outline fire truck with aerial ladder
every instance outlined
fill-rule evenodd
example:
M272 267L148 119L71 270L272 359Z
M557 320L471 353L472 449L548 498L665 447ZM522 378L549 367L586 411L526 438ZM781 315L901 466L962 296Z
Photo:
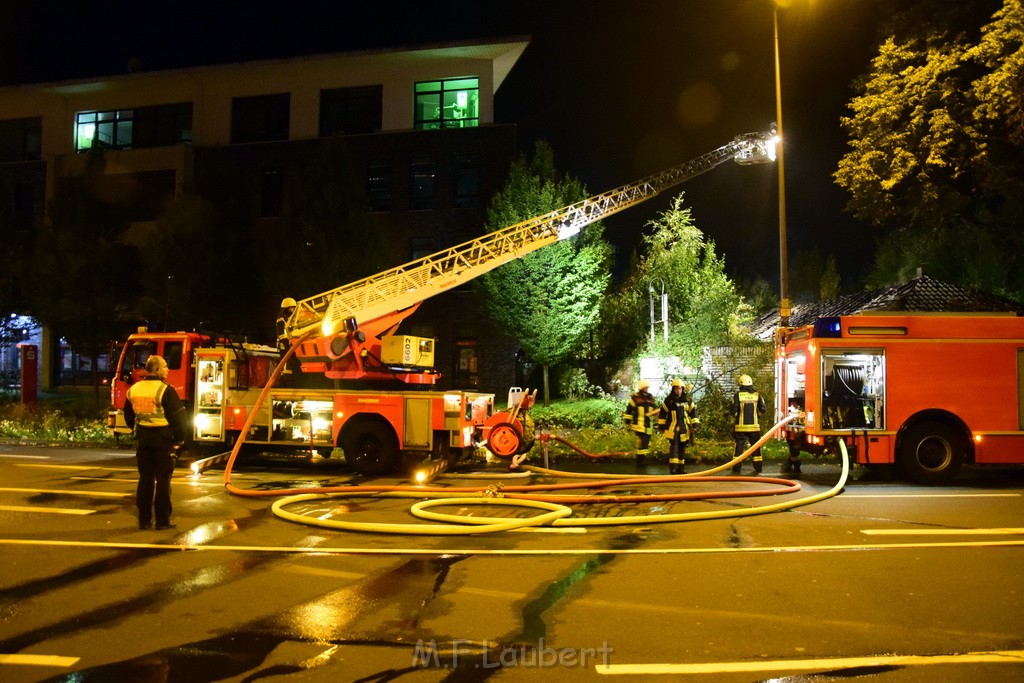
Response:
M783 427L780 436L788 441L791 454L835 452L840 439L857 463L870 467L896 465L907 478L922 483L940 483L952 479L964 463L1000 465L1024 463L1024 317L1008 314L987 313L929 314L871 312L848 316L820 317L810 325L780 330L776 347L776 376L779 382L779 415L800 413L804 415Z
M271 387L262 403L259 399L281 357L276 347L234 342L195 332L139 332L130 336L121 349L112 384L108 427L115 433L127 433L122 411L129 386L145 375L145 359L152 354L162 355L170 366L167 381L179 393L191 415L193 449L218 453L242 438L244 450L306 451L329 455L337 446L354 471L368 476L392 472L403 453L416 453L450 465L482 445L501 458L527 452L535 439L528 411L534 394L511 389L507 410L495 410L493 394L457 390L429 391L441 375L433 369L434 339L396 334L398 326L426 299L452 289L499 266L578 233L583 227L643 202L730 159L745 165L774 160L775 131L740 135L731 142L697 158L635 182L487 234L448 249L297 302L284 328L302 372L339 380L389 381L409 388L386 391Z

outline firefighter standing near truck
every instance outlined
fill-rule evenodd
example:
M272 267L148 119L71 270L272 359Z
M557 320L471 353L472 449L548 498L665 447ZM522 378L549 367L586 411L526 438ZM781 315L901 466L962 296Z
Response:
M624 425L638 436L639 446L636 452L636 468L643 468L646 463L646 458L650 451L649 447L653 428L656 422L659 408L655 397L648 391L650 386L649 382L641 379L637 386L637 390L630 398L623 416Z
M281 301L279 314L276 321L276 345L282 359L290 348L290 340L287 331L287 323L295 311L297 303L293 297L286 297ZM282 375L289 375L293 374L293 368L290 367L295 359L294 355L293 358L282 369ZM288 386L292 384L292 378L282 378L281 386Z
M139 476L136 494L139 529L153 528L154 516L156 530L170 529L175 526L171 520L172 506L170 494L170 480L174 470L177 456L188 435L188 427L184 405L174 389L165 382L169 368L163 357L151 354L146 361L147 376L129 389L123 415L127 426L134 429L137 441L136 459Z
M757 442L761 435L759 417L765 413L767 408L764 399L754 387L752 378L746 374L742 374L738 380L739 387L732 397L730 409L734 422L734 432L735 446L734 457L741 455L747 447ZM762 472L762 454L759 447L752 455L751 459L755 475ZM738 463L732 467L733 474L740 474L742 463Z
M686 448L693 441L700 424L696 406L690 393L692 387L685 385L679 378L672 381L672 388L661 407L658 418L658 427L669 441L669 474L685 474Z

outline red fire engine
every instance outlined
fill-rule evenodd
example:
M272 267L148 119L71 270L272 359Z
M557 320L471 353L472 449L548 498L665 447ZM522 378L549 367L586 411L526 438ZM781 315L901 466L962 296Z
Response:
M528 412L533 394L510 390L508 410L495 410L493 394L458 391L429 391L419 387L434 384L440 375L433 368L434 340L395 334L399 323L414 312L423 300L458 286L501 265L579 232L581 228L653 197L730 159L745 165L774 160L774 134L746 134L707 154L636 182L488 234L449 249L301 301L284 327L303 372L331 379L391 381L412 388L395 391L272 388L261 405L258 398L277 362L278 352L271 347L210 341L210 337L187 332L134 334L123 347L112 386L112 405L108 420L111 429L125 431L122 410L128 386L144 373L145 357L153 353L164 355L171 369L168 379L191 410L194 444L223 448L235 443L249 418L254 415L243 441L251 449L330 451L339 446L355 471L368 475L390 472L403 452L416 452L452 462L483 444L497 456L508 457L528 451L535 438Z
M833 453L840 439L859 464L870 466L896 464L906 477L922 483L944 482L954 477L964 463L991 464L1024 463L1024 317L998 314L865 314L820 318L813 324L785 331L778 344L776 356L780 415L799 410L806 416L783 429L792 452Z

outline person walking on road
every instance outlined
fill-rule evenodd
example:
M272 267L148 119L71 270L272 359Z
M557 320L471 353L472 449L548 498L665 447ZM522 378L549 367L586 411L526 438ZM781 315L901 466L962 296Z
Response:
M643 468L650 451L649 447L654 425L656 421L659 408L655 398L649 391L650 383L645 380L639 380L637 390L630 398L623 416L624 425L633 431L638 438L639 446L636 452L636 468Z
M665 399L659 413L658 422L659 429L664 433L670 444L669 457L669 474L685 474L686 448L693 441L700 424L697 413L697 408L690 393L691 387L687 386L679 379L672 381L672 389Z
M744 374L739 377L739 387L732 397L730 409L734 422L734 432L735 446L734 457L741 455L747 448L757 442L761 435L759 417L765 413L767 409L764 399L754 387L752 378L748 375ZM760 447L751 455L751 460L755 474L761 474L763 460ZM742 463L736 463L732 469L733 474L740 474Z
M163 357L151 354L146 361L147 376L129 389L124 408L124 417L128 427L134 429L137 441L136 459L139 478L136 494L139 529L153 529L154 515L156 530L170 529L176 525L171 521L172 507L170 492L170 481L175 467L177 454L187 438L188 430L184 406L176 391L166 383L168 365Z

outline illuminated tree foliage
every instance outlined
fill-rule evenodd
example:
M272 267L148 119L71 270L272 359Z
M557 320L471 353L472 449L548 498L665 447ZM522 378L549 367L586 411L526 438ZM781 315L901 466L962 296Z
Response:
M641 345L649 328L649 288L652 282L662 281L669 296L669 340L667 348L663 348L662 336L656 334L655 349L648 350L680 357L687 365L699 367L703 347L727 344L740 335L740 325L750 320L753 311L744 302L736 286L725 273L725 259L716 255L714 242L705 240L703 233L693 224L690 208L684 208L682 193L674 198L669 208L647 226L653 230L642 239L640 259L615 298L619 300L608 308L615 308L621 318L626 311L633 311L626 324L639 332L634 341ZM660 295L660 282L654 287Z
M574 237L555 243L507 264L477 279L475 285L484 297L490 318L507 334L518 341L529 359L543 367L543 396L545 404L549 401L549 368L570 356L597 324L602 297L610 280L610 247L603 237L603 226L598 222L587 227ZM488 208L488 229L492 231L554 210L586 198L586 190L578 180L556 174L553 154L549 144L538 142L531 160L520 158L513 162L507 182Z
M1021 225L1024 218L1024 168L1021 96L1024 89L1024 13L1019 0L954 3L932 0L917 1L907 10L896 14L850 106L852 114L841 121L850 139L850 151L841 159L834 179L852 195L847 209L878 228L882 236L869 286L880 286L912 277L919 266L940 279L1020 298L1024 295L1024 268Z

